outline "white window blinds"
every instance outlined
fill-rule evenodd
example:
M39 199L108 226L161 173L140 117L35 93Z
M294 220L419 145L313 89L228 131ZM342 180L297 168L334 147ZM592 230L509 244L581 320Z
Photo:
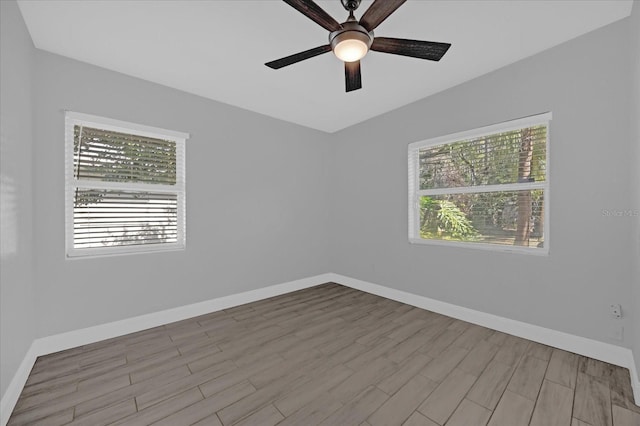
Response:
M176 185L176 142L172 140L165 140L118 132L99 129L78 125L74 125L74 169L75 177L79 179L118 182Z
M184 161L185 141L188 135L103 118L68 112L66 118L67 164L67 255L72 256L110 254L183 248L185 243L185 166Z

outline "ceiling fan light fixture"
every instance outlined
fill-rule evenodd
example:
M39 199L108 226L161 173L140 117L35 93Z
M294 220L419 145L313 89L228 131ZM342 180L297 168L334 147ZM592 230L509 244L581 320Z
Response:
M355 21L348 21L342 24L343 28L330 34L329 38L330 44L334 54L341 60L345 62L354 62L359 60L365 56L368 52L373 40L373 33L368 32Z
M342 34L336 38L337 42L333 47L334 54L341 60L345 62L354 62L359 60L367 54L369 49L368 37L364 36L361 32L350 31Z

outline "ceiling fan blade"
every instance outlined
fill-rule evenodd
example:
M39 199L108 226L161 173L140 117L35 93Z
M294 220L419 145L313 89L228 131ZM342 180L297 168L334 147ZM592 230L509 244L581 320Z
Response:
M368 31L372 31L378 26L390 15L407 0L375 0L373 4L368 8L360 19L359 24L366 28Z
M361 79L361 74L360 61L356 61L354 62L345 62L345 72L346 92L357 90L362 88Z
M342 28L341 24L339 23L312 0L282 0L327 30L333 32Z
M291 55L280 59L265 63L265 65L273 69L279 69L292 64L317 56L321 54L329 52L332 50L330 45L326 45L318 47L312 49Z
M423 41L393 38L379 37L375 37L370 49L375 51L418 58L435 61L439 61L444 55L450 47L451 43L446 43Z

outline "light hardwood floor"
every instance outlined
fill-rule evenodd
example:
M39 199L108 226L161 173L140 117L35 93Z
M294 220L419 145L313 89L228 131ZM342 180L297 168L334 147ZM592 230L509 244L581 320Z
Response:
M629 373L625 369L342 286L331 283L38 358L8 425L198 425L330 425L343 426L352 425L543 426L640 426L640 409L633 404Z

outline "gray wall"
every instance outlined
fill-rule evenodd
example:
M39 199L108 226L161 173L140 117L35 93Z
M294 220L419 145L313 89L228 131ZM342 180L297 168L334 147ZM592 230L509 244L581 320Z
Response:
M631 26L628 19L598 30L464 84L347 129L335 135L333 159L335 165L332 189L332 266L335 272L397 289L501 316L627 347L631 345L630 318L616 321L609 316L608 307L611 302L621 303L628 313L631 309L632 254L631 217L604 217L602 209L621 210L630 208L629 194L639 188L629 180L636 163L629 154L631 97L629 88L632 80L630 49ZM409 244L407 238L407 144L413 142L539 113L553 111L551 134L550 255L542 256ZM624 323L627 330L624 342L609 339L610 328Z
M633 191L634 199L634 210L638 215L635 219L635 226L633 234L635 238L633 249L634 276L632 280L633 304L632 308L635 327L633 337L633 351L638 374L638 379L640 382L640 0L635 0L633 5L632 14L630 18L632 27L632 45L631 54L634 60L633 68L634 78L633 90L634 104L632 111L632 118L631 122L634 137L631 142L635 144L635 163L633 169L635 173L633 180L635 187Z
M33 46L17 6L14 2L0 1L0 93L0 183L0 392L3 396L14 374L25 355L34 337L35 329L35 319L33 313L33 287L32 202L32 104L31 73L33 58Z
M35 191L36 278L37 336L45 336L211 299L327 272L330 268L327 261L328 197L327 177L330 148L326 134L250 112L45 52L37 50L34 77L35 103L34 183ZM66 260L64 237L64 109L191 133L187 145L187 247L186 251Z

